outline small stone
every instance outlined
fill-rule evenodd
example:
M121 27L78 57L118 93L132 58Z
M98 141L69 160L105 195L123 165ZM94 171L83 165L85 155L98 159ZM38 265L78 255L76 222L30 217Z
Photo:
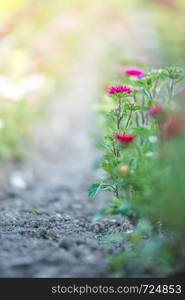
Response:
M105 227L100 224L98 223L94 225L93 226L92 228L93 232L98 233L102 232L103 231L103 227Z
M67 214L64 218L65 221L70 221L71 219L72 218L68 215Z

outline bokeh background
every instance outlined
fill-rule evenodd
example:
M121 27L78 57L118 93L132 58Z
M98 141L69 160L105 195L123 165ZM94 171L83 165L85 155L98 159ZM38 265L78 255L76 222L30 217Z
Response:
M172 65L184 66L184 53L185 38L184 32L185 14L185 0L107 0L95 1L75 0L56 0L52 1L38 0L1 0L0 7L0 137L0 155L1 159L18 158L22 156L22 149L23 138L30 137L33 122L46 111L45 104L52 100L52 96L58 88L65 87L69 78L75 74L75 68L80 56L85 50L87 39L96 42L99 38L101 42L96 45L104 50L105 65L109 66L117 61L135 62L160 67Z
M130 62L136 61L154 66L175 65L184 66L184 51L185 39L184 30L185 0L100 0L88 0L55 0L51 1L39 0L1 0L0 7L0 98L1 102L0 109L0 158L20 157L23 138L29 135L31 124L38 116L41 105L45 105L48 99L52 100L52 95L58 87L64 86L74 70L80 54L84 51L85 41L89 39L96 40L97 34L102 40L102 44L96 47L106 47L106 63L115 62L118 56L123 60Z

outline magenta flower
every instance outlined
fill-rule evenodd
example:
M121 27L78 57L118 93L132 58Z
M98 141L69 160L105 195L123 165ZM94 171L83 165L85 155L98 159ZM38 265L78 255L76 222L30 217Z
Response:
M162 105L158 104L155 105L150 107L148 111L149 115L152 116L159 114L163 112L163 108Z
M142 70L138 69L137 69L128 68L124 70L124 72L126 75L137 76L144 74L144 72Z
M109 94L124 93L131 94L131 88L130 88L126 86L113 86L109 88L108 91Z

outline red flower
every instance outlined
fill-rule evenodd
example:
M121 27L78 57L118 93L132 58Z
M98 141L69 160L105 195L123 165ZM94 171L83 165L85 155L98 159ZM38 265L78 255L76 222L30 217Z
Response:
M124 72L126 75L137 76L144 74L144 72L142 70L138 69L137 69L128 68L124 70Z
M116 139L121 142L128 144L132 142L134 140L135 136L127 134L128 133L124 133L122 134L118 134L116 135Z
M153 115L159 114L163 112L163 108L160 104L156 104L156 105L150 107L148 111L148 112L150 116L155 116Z

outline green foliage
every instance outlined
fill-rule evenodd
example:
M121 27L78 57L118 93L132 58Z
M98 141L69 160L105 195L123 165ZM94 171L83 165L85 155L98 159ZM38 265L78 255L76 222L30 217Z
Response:
M96 197L96 196L98 193L101 187L101 183L96 183L98 184L93 184L88 190L88 196L92 198Z
M110 191L113 196L109 200L113 206L105 207L96 213L93 222L106 215L114 215L118 214L127 217L137 225L132 233L123 233L123 240L128 246L126 250L113 258L109 268L114 272L121 271L123 275L131 274L133 267L137 269L138 275L165 276L184 268L183 263L179 268L179 260L184 260L182 236L184 236L185 204L185 178L183 166L185 165L185 156L184 152L185 118L183 111L183 105L173 96L178 92L178 83L184 79L184 70L177 67L169 67L159 70L152 70L144 77L130 82L132 89L132 94L122 97L121 92L113 96L105 96L100 104L101 124L103 135L100 145L103 152L101 159L101 166L104 172L99 182L92 186L90 193L94 198L99 190ZM116 135L125 133L136 138L129 142L117 140ZM107 237L110 242L115 238ZM181 246L176 248L177 241ZM154 110L159 107L159 111Z

